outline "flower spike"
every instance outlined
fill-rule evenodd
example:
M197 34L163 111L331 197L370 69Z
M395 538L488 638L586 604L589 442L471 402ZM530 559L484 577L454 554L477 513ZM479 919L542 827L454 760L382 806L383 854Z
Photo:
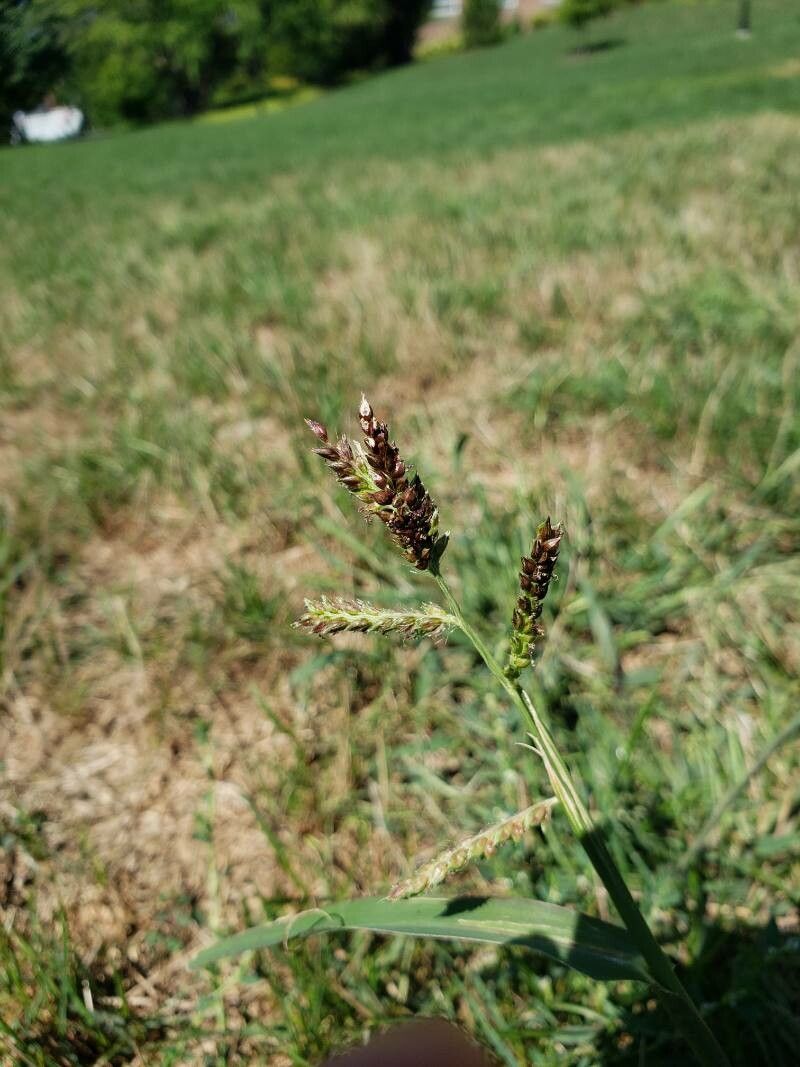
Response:
M436 604L423 604L416 608L386 609L361 600L338 597L323 597L317 601L305 600L305 613L293 624L295 628L302 629L321 636L327 636L346 631L365 633L398 633L406 639L427 637L435 640L443 637L458 621Z
M512 617L512 630L505 674L511 679L516 679L524 668L532 664L537 641L545 634L538 621L542 612L542 603L547 594L559 552L564 530L561 524L553 528L549 516L537 529L530 555L522 557L519 584L520 591Z
M366 397L362 396L359 412L359 420L364 436L364 447L352 443L343 435L335 445L330 440L326 428L314 419L305 421L322 445L314 450L325 462L340 482L361 501L368 516L376 515L386 526L408 561L418 569L425 570L440 557L447 543L447 536L438 534L438 510L417 474L412 476L395 443L391 441L387 424L378 421Z
M528 830L540 825L548 818L557 801L554 797L539 802L492 826L446 850L418 868L411 877L394 885L388 895L388 900L399 900L428 891L443 882L450 874L460 870L470 863L491 856L499 846L508 841L519 841Z

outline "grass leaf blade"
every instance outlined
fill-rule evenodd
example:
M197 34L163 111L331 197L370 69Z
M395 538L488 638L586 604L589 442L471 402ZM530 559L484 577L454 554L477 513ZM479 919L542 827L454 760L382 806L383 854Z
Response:
M192 968L199 968L242 952L282 945L293 939L341 930L368 930L373 932L522 946L599 980L632 979L650 981L647 969L625 929L551 903L515 898L458 897L454 898L421 897L394 902L381 898L366 898L333 904L326 909L314 909L253 928L219 941L203 951L192 961Z

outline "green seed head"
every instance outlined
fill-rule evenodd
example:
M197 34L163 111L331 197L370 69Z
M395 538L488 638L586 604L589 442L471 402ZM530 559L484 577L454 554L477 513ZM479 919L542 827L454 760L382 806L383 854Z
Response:
M537 529L530 554L522 557L519 578L519 595L514 608L508 655L505 672L508 677L514 679L518 677L521 671L532 663L537 642L545 633L538 621L542 611L542 603L547 594L557 560L564 531L561 523L553 528L549 516Z

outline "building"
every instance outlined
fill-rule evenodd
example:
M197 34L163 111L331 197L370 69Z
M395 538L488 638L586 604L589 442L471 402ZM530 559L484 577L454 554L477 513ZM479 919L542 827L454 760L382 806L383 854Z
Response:
M555 6L558 0L520 0L501 0L501 8L506 17L516 15L523 18L532 17L539 8ZM435 20L446 20L459 18L462 14L463 0L434 0L431 11L431 18Z

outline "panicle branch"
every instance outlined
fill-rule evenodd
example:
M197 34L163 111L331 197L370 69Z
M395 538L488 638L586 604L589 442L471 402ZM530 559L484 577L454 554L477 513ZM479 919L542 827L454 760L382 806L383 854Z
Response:
M382 634L399 633L405 638L428 637L433 639L442 638L453 626L457 625L457 620L436 604L424 604L417 608L408 610L385 609L361 600L339 597L323 598L319 600L305 600L306 612L292 625L319 635L331 635L345 631Z
M505 673L511 679L517 678L522 670L532 663L537 641L543 636L544 631L538 621L542 612L542 604L547 594L559 552L564 530L560 523L553 528L549 516L537 529L530 554L522 557L519 578L520 594L517 599L512 618L512 630Z
M321 443L321 447L314 449L314 453L322 458L339 482L364 503L369 504L378 489L364 453L358 444L354 444L343 434L335 444L330 441L327 429L316 420L306 419L306 423Z
M543 823L558 800L554 797L539 802L463 841L454 847L441 853L429 862L419 867L409 879L397 883L389 892L388 899L398 900L430 890L445 880L448 875L461 869L473 861L491 856L499 846L509 840L519 841L526 831Z

